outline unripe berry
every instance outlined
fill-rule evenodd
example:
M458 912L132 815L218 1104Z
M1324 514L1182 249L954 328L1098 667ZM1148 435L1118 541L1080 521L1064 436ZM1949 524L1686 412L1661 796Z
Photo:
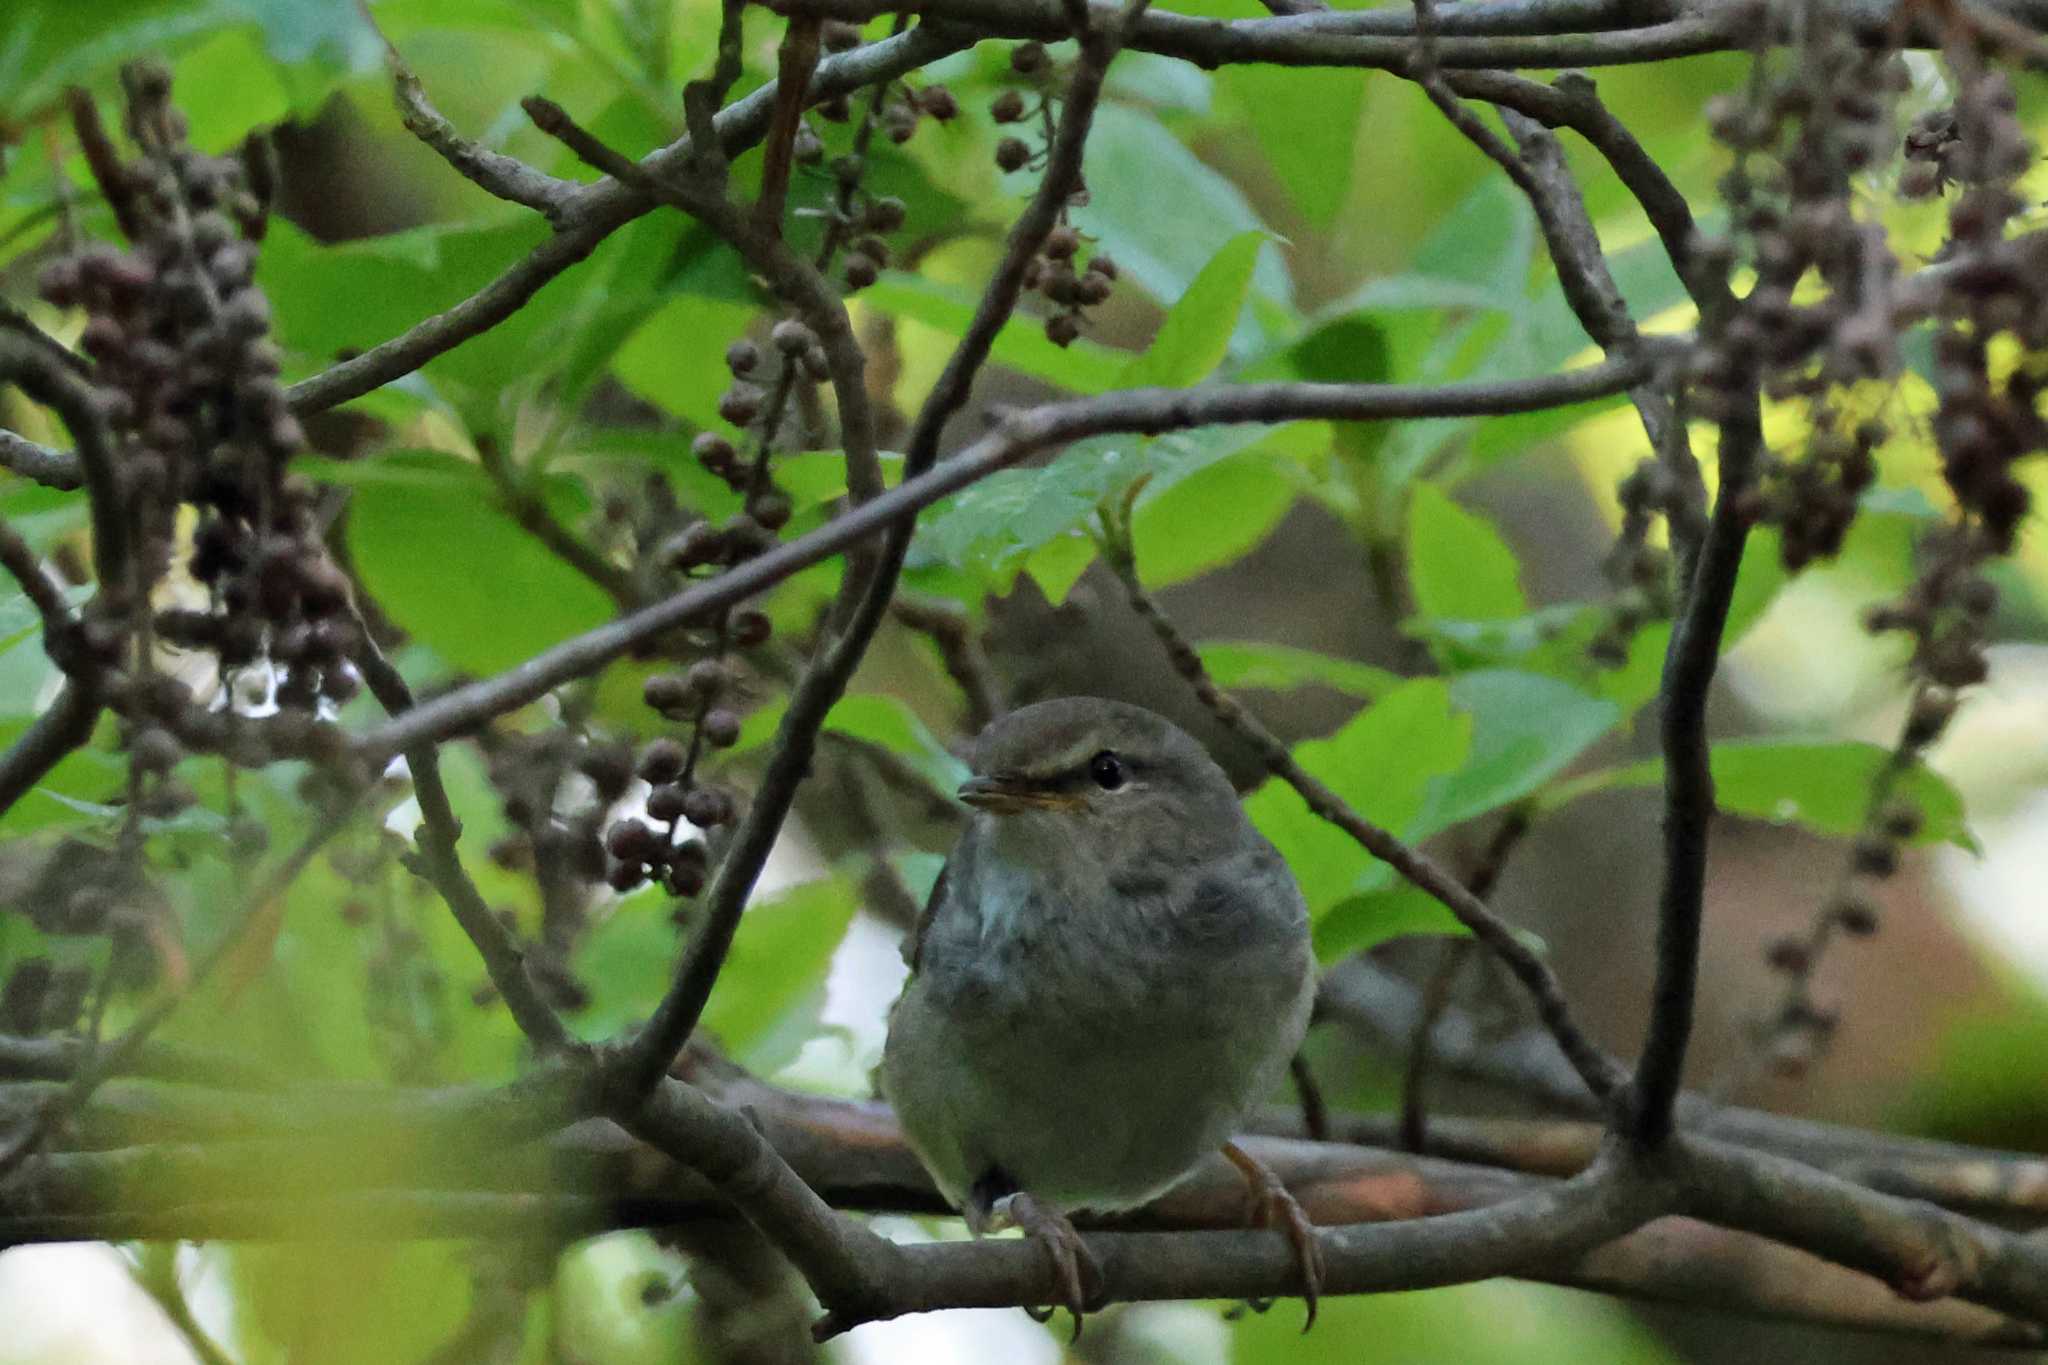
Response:
M796 319L784 319L775 325L771 333L771 339L776 348L786 356L794 356L819 343L816 335L809 326Z
M760 395L752 389L735 386L722 394L718 401L718 411L722 419L736 426L745 427L759 415Z
M864 216L865 225L874 232L890 232L902 227L906 217L906 206L900 198L885 196L874 200L867 206Z
M848 257L843 268L843 276L850 289L859 290L872 285L879 277L880 266L873 258L857 253Z
M682 772L686 759L686 750L680 742L671 737L663 736L653 740L642 750L637 767L638 776L657 787L675 780Z
M744 608L733 613L729 621L728 630L734 643L743 648L750 648L766 642L772 634L772 624L766 614L754 608Z

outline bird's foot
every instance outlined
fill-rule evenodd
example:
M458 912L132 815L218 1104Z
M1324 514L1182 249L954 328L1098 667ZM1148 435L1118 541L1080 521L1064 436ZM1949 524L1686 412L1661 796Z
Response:
M1073 1317L1073 1338L1079 1339L1085 1313L1096 1296L1084 1287L1090 1282L1100 1290L1102 1271L1070 1222L1063 1214L1021 1191L998 1199L992 1210L991 1226L1015 1226L1043 1247L1051 1263L1059 1301L1052 1307L1025 1310L1037 1321L1047 1321L1057 1308L1064 1307Z
M1283 1232L1291 1244L1302 1279L1306 1313L1303 1331L1308 1331L1315 1321L1325 1265L1315 1226L1273 1171L1234 1143L1226 1143L1221 1150L1246 1180L1251 1200L1248 1220L1254 1227L1273 1227Z

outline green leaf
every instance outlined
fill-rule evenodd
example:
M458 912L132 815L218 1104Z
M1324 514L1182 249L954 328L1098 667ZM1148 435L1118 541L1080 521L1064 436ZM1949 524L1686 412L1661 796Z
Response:
M1588 696L1560 680L1538 674L1505 670L1485 670L1461 674L1450 682L1451 702L1473 719L1470 753L1460 769L1433 782L1426 809L1417 821L1413 833L1421 838L1525 797L1559 773L1622 719L1622 710L1612 702Z
M1267 228L1238 188L1194 155L1149 111L1107 103L1097 113L1088 147L1090 203L1074 213L1076 225L1112 255L1124 274L1160 300L1178 300L1223 245L1240 233ZM1262 250L1252 286L1259 296L1291 307L1293 286L1277 249ZM1173 212L1160 211L1166 194L1172 195Z
M1381 696L1401 683L1401 677L1387 670L1303 649L1259 642L1213 641L1197 647L1203 664L1218 686L1229 689L1289 690L1305 686L1321 686L1366 699Z
M1433 484L1418 484L1411 492L1408 519L1409 576L1420 613L1426 618L1473 621L1501 620L1525 616L1529 610L1518 581L1518 565L1513 553L1486 519L1460 506Z
M346 531L354 563L371 593L397 623L457 668L484 674L500 671L563 639L610 619L614 604L603 591L551 553L500 509L492 483L481 470L451 456L424 452L405 452L350 466L354 486ZM548 489L559 496L575 493L574 480L548 480Z
M731 382L722 358L727 345L744 334L759 310L754 305L685 295L669 300L637 327L612 358L612 372L635 394L702 429L723 430L717 411L718 398Z
M1154 589L1173 585L1234 561L1251 551L1278 525L1296 498L1295 486L1260 452L1249 448L1228 459L1222 459L1169 484L1147 490L1134 513L1133 529L1137 568L1142 583Z
M1471 748L1472 719L1452 706L1449 686L1442 679L1426 678L1403 682L1326 739L1307 741L1294 748L1294 757L1363 817L1397 834L1404 834L1422 813L1430 783L1462 766ZM1313 814L1292 787L1273 778L1246 800L1246 812L1288 860L1314 915L1320 916L1343 898L1385 883L1390 874L1347 834Z
M896 697L879 694L855 694L842 697L827 715L824 728L876 745L908 763L939 793L950 796L969 775L968 767L946 749L909 707Z
M830 878L798 885L746 911L704 1015L704 1026L757 1072L772 1071L794 1056L803 1040L815 1032L825 975L859 900L853 886L841 878Z
M1331 963L1393 938L1416 935L1469 936L1469 931L1435 898L1413 886L1405 883L1347 898L1333 907L1314 924L1313 939L1317 961Z
M1153 476L1138 509L1142 528L1149 502L1166 496L1180 481L1290 429L1255 426L1205 428L1153 438L1106 437L1077 442L1044 468L1003 470L938 503L920 519L909 562L912 570L944 565L981 578L989 592L1006 593L1026 561L1041 548L1067 537L1081 537L1104 499L1128 487L1141 473ZM1265 528L1249 518L1244 524L1263 536ZM1069 559L1052 567L1079 572ZM1189 527L1173 527L1172 535L1190 534Z
M1050 604L1057 606L1066 601L1073 587L1095 558L1095 545L1080 535L1067 535L1052 540L1034 550L1025 561L1024 569L1033 579Z
M1769 738L1722 741L1711 746L1710 761L1718 807L1724 812L1779 823L1794 823L1826 835L1846 836L1860 832L1872 784L1892 759L1891 750L1861 741L1815 741ZM1894 795L1919 807L1924 822L1915 843L1946 841L1972 848L1961 795L1943 777L1920 764L1907 769L1893 786ZM1665 774L1661 758L1592 773L1552 788L1543 796L1542 807L1551 810L1581 795L1605 790L1661 788Z
M1248 231L1231 238L1203 268L1169 312L1149 348L1124 368L1116 387L1185 387L1206 378L1223 360L1250 287L1259 252L1268 235L1260 231Z
M816 1002L829 964L857 903L853 888L841 878L827 878L793 887L747 906L706 1011L703 1024L750 1067L769 1071L793 1056L803 1037L814 1031ZM590 1004L572 1018L578 1035L594 1041L611 1037L649 1013L668 988L678 948L678 934L666 910L667 896L650 889L620 902L609 918L584 937L575 954L576 973L593 988Z
M1339 69L1320 70L1259 65L1235 65L1217 73L1218 87L1231 97L1251 131L1270 171L1284 186L1306 220L1320 228L1327 227L1344 202L1352 180L1354 147L1360 131L1368 84Z
M1090 395L1106 391L1119 370L1130 363L1127 353L1084 338L1063 349L1047 339L1040 321L1015 315L1000 329L990 354L996 363L1078 394ZM891 271L859 295L860 305L934 328L953 341L964 335L975 312L978 295L972 291L905 272Z

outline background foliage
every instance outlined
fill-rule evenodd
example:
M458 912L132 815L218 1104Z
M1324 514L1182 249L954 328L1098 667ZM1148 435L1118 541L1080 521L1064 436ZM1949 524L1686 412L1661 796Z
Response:
M1633 1037L1631 949L1650 902L1640 872L1593 884L1568 869L1571 840L1602 842L1601 864L1654 866L1654 833L1624 812L1661 778L1639 735L1670 628L1651 601L1597 573L1620 515L1612 489L1644 449L1623 397L1520 417L1218 428L1156 438L1096 438L958 493L922 519L904 585L986 629L1014 698L1074 689L1170 700L1157 658L1059 646L1115 607L1089 534L1100 504L1136 487L1137 571L1190 626L1218 683L1248 693L1310 771L1387 830L1467 856L1506 815L1561 828L1514 894L1613 1038ZM145 52L167 57L195 146L218 153L273 127L286 178L258 271L291 381L459 302L545 238L545 224L459 180L399 126L383 58L388 39L457 129L560 176L593 174L519 112L538 91L635 155L683 132L682 83L712 62L717 7L674 0L167 0L97 5L16 0L0 23L0 296L67 341L79 321L33 301L33 273L60 232L113 233L59 114L70 84L113 98L119 64ZM1405 83L1385 74L1193 66L1132 52L1112 67L1074 225L1122 268L1116 293L1066 349L1021 315L998 338L986 401L1215 380L1330 379L1422 383L1546 374L1594 356L1556 283L1527 202ZM501 670L615 612L606 590L528 532L527 504L602 544L609 506L655 478L714 520L741 506L690 454L693 433L718 427L727 345L776 313L756 278L684 214L657 211L615 234L505 323L316 424L298 472L349 492L342 542L416 689ZM1713 766L1722 810L1759 831L1729 855L1779 914L1743 918L1728 957L1760 962L1766 927L1802 921L1842 866L1843 849L1767 831L1855 836L1900 707L1900 647L1861 635L1855 616L1913 581L1915 540L1948 506L1924 432L1932 401L1924 366L1867 398L1889 425L1878 482L1840 555L1789 583L1767 531L1745 562L1727 635L1742 694L1726 699ZM511 1079L525 1050L456 923L393 855L419 811L397 786L293 882L260 953L206 982L161 1036L246 1050L301 1076L433 1084ZM935 649L896 629L830 717L828 756L887 754L886 835L804 825L747 915L704 1022L739 1063L810 1089L864 1094L889 980L864 903L879 864L921 896L949 833L929 809L958 783L965 713ZM697 1303L673 1254L631 1232L543 1257L449 1244L213 1245L170 1266L233 1360L418 1359L452 1339L499 1285L519 1287L520 1359L678 1359ZM927 67L964 112L875 147L866 186L905 205L893 267L852 302L893 432L938 376L1034 175L997 169L989 102L1012 84L1006 45L987 44ZM1305 1346L1290 1321L1184 1308L1131 1309L1089 1349L1110 1360L1711 1358L1686 1325L1549 1289L1493 1285L1332 1305ZM179 770L196 800L148 826L176 934L160 969L172 974L226 931L251 865L235 830L258 824L284 849L308 827L296 764L235 775L196 759ZM1274 781L1248 807L1301 877L1325 961L1456 924ZM600 902L561 947L570 1026L596 1041L645 1016L667 986L686 914L650 885ZM1878 1095L1851 1105L1974 1136L1969 1113L2026 1087L2028 1060L2005 1025L1922 1023ZM1701 133L1705 101L1745 79L1748 58L1719 54L1600 73L1600 93L1695 204L1709 204L1728 157ZM6 851L29 879L58 840L105 841L123 769L104 741L72 756L0 820ZM1624 296L1652 331L1691 328L1692 306L1631 198L1576 144L1570 152ZM472 877L522 934L546 936L544 897L514 859L483 856L516 834L478 749L450 745L443 760ZM2033 801L2041 765L2011 755L1992 775L1914 767L1902 788L1923 813L1908 874L1933 888L1938 846L1974 847L1964 796L2007 812ZM2035 741L2047 561L2033 521L1992 575ZM640 689L654 665L630 660L507 727L538 733L567 719L598 743L654 732ZM58 684L27 600L0 595L0 743L24 731ZM77 563L83 500L4 477L0 511L39 552ZM97 972L109 947L0 912L0 969L36 959ZM823 522L845 475L824 451L777 460L795 535ZM745 791L782 705L770 655L718 778ZM1934 252L1944 217L1875 175L1858 191L1906 251ZM842 572L834 559L781 585L762 604L783 639L805 633ZM1374 1106L1395 1094L1388 1064L1319 1044L1334 1099ZM1979 1004L2032 997L2031 973L1956 968ZM779 22L755 12L739 91L772 77ZM0 420L33 440L66 443L47 412L0 396ZM1915 55L1907 115L1949 99L1938 63ZM1727 1016L1768 1011L1769 982L1729 969ZM1802 408L1766 412L1773 443L1798 444ZM1186 0L1182 12L1248 17L1250 0ZM828 180L801 170L792 202L816 207ZM1996 1140L2037 1144L2038 1124L2006 1120ZM2021 117L2039 128L2039 89L2025 89ZM830 152L851 132L820 123Z

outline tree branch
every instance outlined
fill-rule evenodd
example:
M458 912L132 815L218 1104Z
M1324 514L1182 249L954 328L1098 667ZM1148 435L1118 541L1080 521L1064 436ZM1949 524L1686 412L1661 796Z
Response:
M394 47L387 44L388 59L393 71L394 95L404 127L463 176L492 196L539 211L558 231L571 226L569 212L580 186L545 174L511 156L492 151L462 136L428 99L422 83Z
M748 895L811 764L817 735L884 618L907 552L915 515L914 509L889 530L882 552L866 575L851 575L841 593L844 622L836 637L821 642L814 661L794 688L774 739L774 755L708 890L702 926L689 945L672 986L619 1061L619 1080L637 1092L650 1086L682 1048L697 1024L724 962ZM840 405L849 484L859 511L882 502L880 474L862 373L862 353L837 297L806 310L806 320L822 332ZM1053 152L1039 193L1012 235L1011 255L1049 197L1063 205L1079 180L1081 156L1106 67L1117 52L1118 19L1104 34L1082 35L1083 58L1069 87ZM906 483L929 470L945 419L944 394L962 399L988 343L971 325L935 389L919 427L913 434L905 464ZM817 275L776 240L756 244L763 257L788 266L788 286L806 302ZM719 227L733 241L751 234L735 209ZM1132 0L1132 14L1142 11L1144 0ZM1037 241L1052 224L1049 210ZM702 210L723 217L717 204Z
M51 705L39 715L0 758L0 813L9 810L65 756L89 742L102 706L93 691L75 681L67 681Z
M0 467L45 486L64 491L79 488L83 479L82 469L74 452L54 449L29 440L11 431L0 429Z
M612 178L579 189L560 211L560 225L550 239L475 294L398 336L287 389L293 411L301 415L326 409L369 392L506 320L558 274L587 257L612 232L657 206L658 201L646 192ZM813 103L910 71L972 43L972 37L927 23L898 38L876 43L821 61L808 98ZM767 131L774 95L773 86L765 86L718 113L716 127L723 155L734 155L759 141ZM685 137L638 162L645 175L658 179L685 165L691 154L691 140Z
M1412 385L1286 383L1132 390L1040 406L1008 416L991 432L947 461L840 515L821 528L648 607L551 647L501 674L455 689L367 732L356 744L363 758L379 762L424 739L441 740L472 730L497 714L523 705L660 635L754 594L898 522L902 517L1046 448L1109 432L1159 433L1207 425L1317 419L1365 421L1444 416L1504 415L1590 401L1622 391L1642 378L1641 365L1611 361L1539 379Z
M433 884L482 958L492 983L526 1037L543 1053L573 1048L574 1040L542 996L527 970L524 953L463 869L456 845L462 831L441 777L436 746L429 740L409 745L403 753L423 819L417 835L417 869ZM378 647L358 616L356 661L372 694L391 716L403 715L416 705L409 685Z

